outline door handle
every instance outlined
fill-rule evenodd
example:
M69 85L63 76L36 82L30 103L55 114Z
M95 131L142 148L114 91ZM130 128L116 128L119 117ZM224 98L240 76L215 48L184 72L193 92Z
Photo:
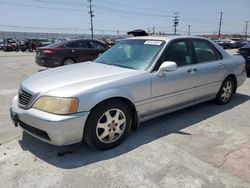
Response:
M220 64L219 67L223 69L224 67L225 69L225 65L224 64Z
M187 70L188 73L193 74L198 71L195 67L195 69L191 68Z

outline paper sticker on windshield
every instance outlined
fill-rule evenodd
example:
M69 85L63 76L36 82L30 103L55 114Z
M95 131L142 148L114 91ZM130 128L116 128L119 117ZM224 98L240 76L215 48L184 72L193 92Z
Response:
M162 41L155 41L149 40L151 41L145 41L144 44L153 45L161 45L162 43Z

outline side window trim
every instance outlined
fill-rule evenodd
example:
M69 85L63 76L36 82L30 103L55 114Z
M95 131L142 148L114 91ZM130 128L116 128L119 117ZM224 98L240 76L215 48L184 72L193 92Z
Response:
M212 49L215 53L216 58L215 62L216 61L224 59L223 58L223 57L217 48L215 47L214 46L212 43L207 40L203 39L191 39L191 43L193 44L191 44L193 51L192 49L193 53L193 57L196 65L197 64L209 63L214 62L214 61L199 62L199 63L197 62L197 58L194 44L194 41L205 41L205 43L207 43Z
M171 45L174 43L179 42L185 42L187 45L187 49L190 56L191 63L189 64L191 65L184 65L180 67L183 67L193 65L195 65L196 62L194 58L195 57L192 51L192 44L191 39L187 38L184 38L180 39L175 39L168 43L165 48L154 68L152 71L153 72L158 70L160 66L164 61L166 54L166 53Z

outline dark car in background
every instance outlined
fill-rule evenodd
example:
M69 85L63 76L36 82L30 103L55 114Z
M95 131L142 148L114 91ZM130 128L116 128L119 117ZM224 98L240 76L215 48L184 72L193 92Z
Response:
M238 51L239 54L243 56L246 62L246 71L248 74L249 76L250 72L250 42L248 42L245 46L241 47Z
M81 40L62 41L64 42L54 43L44 47L38 48L37 47L36 54L36 63L41 66L48 67L57 67L59 66L72 64L74 63L87 61L96 59L97 56L102 53L108 49L108 46L96 40L88 39L79 39Z
M232 38L229 40L231 44L231 48L239 48L243 47L244 44L245 46L244 40L237 38Z
M214 42L215 42L219 45L224 49L225 49L231 48L231 42L227 40L222 40L224 39L220 40L214 40Z
M2 46L4 52L13 51L14 51L18 52L19 50L19 42L17 40L10 38L6 39L5 39Z
M3 41L4 40L0 39L0 51L4 50L3 49Z

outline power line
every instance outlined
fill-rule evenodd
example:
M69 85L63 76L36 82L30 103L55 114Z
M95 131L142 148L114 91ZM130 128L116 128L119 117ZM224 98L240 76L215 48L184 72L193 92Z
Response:
M162 17L164 18L169 17L173 17L169 15L159 14L149 13L145 13L136 11L131 11L115 8L105 6L101 5L95 4L95 9L97 9L103 11L107 11L109 13L115 13L120 14L131 15L129 16L133 15L137 16L150 17Z
M79 9L63 8L55 7L51 7L39 6L28 4L21 3L5 2L1 2L1 6L3 4L15 6L28 7L43 9L49 10L48 9L56 10L65 11L65 10L68 11L83 11L80 9L81 7Z

